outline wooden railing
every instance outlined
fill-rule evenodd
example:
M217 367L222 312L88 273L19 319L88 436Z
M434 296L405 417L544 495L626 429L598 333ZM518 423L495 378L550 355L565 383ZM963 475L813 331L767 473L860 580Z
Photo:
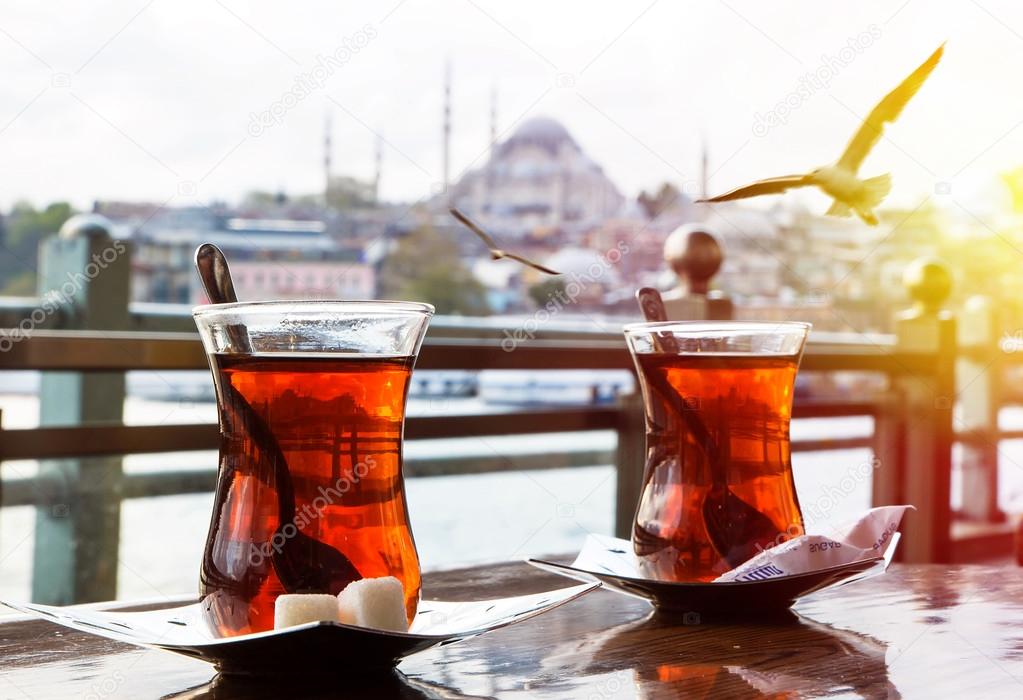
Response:
M626 398L617 406L587 406L478 415L411 416L407 421L406 436L409 440L599 430L617 430L619 447L613 457L618 473L616 528L623 535L631 522L643 468L642 421L637 400ZM0 369L91 374L143 370L206 370L206 362L197 335L122 332L40 331L0 355ZM0 461L32 459L59 460L142 453L217 449L219 437L216 425L203 423L147 426L115 424L62 425L0 431ZM506 353L499 341L427 336L416 369L615 369L632 368L624 341L612 334L595 334L589 339L555 340L552 334ZM911 465L897 444L912 433L932 435L931 415L913 416L889 395L886 402L795 402L794 418L873 416L880 426L887 420L893 445L878 445L878 433L871 437L793 441L793 451L815 451L871 447L878 454L896 454L892 466L877 472L895 485L905 484ZM936 353L899 352L893 338L880 338L868 344L812 336L802 363L803 372L857 371L883 372L892 382L935 379L940 368ZM216 473L190 470L124 475L114 465L119 477L102 481L107 498L122 499L210 491ZM6 480L2 487L3 505L47 506L83 502L76 492L80 485L68 481L62 473L60 478L42 476L32 480ZM408 464L408 476L565 466L571 463L549 456L542 460L485 458L463 461L456 467L442 461ZM591 455L590 464L606 462L611 455ZM949 525L948 503L937 519ZM75 515L88 520L87 512ZM896 411L889 419L883 412ZM95 483L87 486L95 494Z
M115 597L120 502L125 499L210 491L215 481L215 470L123 474L121 455L217 449L219 432L213 423L142 426L123 424L124 372L140 370L175 371L207 369L204 353L186 312L153 314L123 302L119 313L108 310L109 299L90 294L58 315L62 330L46 329L57 313L26 333L13 328L0 334L16 340L0 348L0 370L43 371L40 428L0 430L0 460L42 460L39 475L31 480L5 479L0 485L3 506L32 505L37 508L37 539L62 556L35 556L32 597L43 602L70 603ZM894 336L812 333L802 364L802 372L863 371L885 375L888 389L860 401L795 401L794 418L872 416L876 427L872 436L794 441L793 451L820 451L870 447L881 466L871 474L874 504L909 502L918 507L905 524L902 555L910 561L953 561L981 554L1008 553L1012 539L996 508L998 441L1023 436L1023 431L1000 432L996 423L1003 366L1023 360L1023 353L1001 353L993 326L963 342L957 336L955 320L939 309L944 297L923 284L911 289L918 307L896 320ZM615 452L597 450L507 458L490 455L460 459L408 460L407 476L563 467L613 463L617 471L615 530L627 536L641 482L644 458L642 406L635 394L622 397L616 406L584 406L493 414L410 416L406 423L407 440L605 430L617 432ZM437 318L424 344L416 370L483 370L633 369L621 334L554 327L553 322L526 341L508 346L506 329L492 323L449 323ZM961 436L964 450L964 512L972 522L957 533L950 505L951 447ZM83 261L105 242L100 237L61 240L61 254ZM964 424L956 424L952 408L964 399L986 408ZM32 300L22 308L9 304L0 311L0 318L31 318ZM128 275L114 265L104 275ZM85 330L92 324L117 330Z

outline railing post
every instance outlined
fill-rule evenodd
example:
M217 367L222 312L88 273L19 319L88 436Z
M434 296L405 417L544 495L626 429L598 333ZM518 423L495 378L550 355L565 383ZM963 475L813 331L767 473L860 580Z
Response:
M642 397L638 391L621 395L618 400L619 418L617 433L616 462L616 486L615 537L631 538L633 523L643 484L645 461L645 428Z
M999 346L1001 331L998 315L990 300L982 295L968 299L959 318L959 340L960 352L956 362L956 393L961 410L957 415L957 428L969 436L962 446L962 462L963 488L961 516L967 519L986 522L1005 522L1006 516L998 507L998 414L1001 403L1001 386L1004 379L1003 354Z
M951 290L951 276L946 266L936 260L922 259L914 262L906 270L903 281L915 303L913 308L898 315L895 321L896 352L931 354L937 359L934 374L916 372L914 367L901 367L892 378L892 391L898 398L900 450L887 452L897 459L897 469L881 478L895 479L899 500L916 506L916 511L908 514L903 526L902 560L908 562L946 562L950 560L951 510L950 504L951 456L954 438L953 415L955 388L956 323L950 312L941 309ZM888 468L883 464L875 474Z
M716 236L701 227L692 225L683 225L670 234L664 243L664 259L679 279L678 287L662 294L668 319L677 320L730 320L734 314L731 297L710 289L710 281L720 268L725 257Z
M116 598L120 514L121 458L106 458L43 460L40 466L32 581L32 600L49 604L70 604ZM127 329L130 274L130 258L127 243L111 239L108 222L101 217L82 215L69 218L58 235L41 242L38 290L42 304L32 315L43 315L57 306L64 309L68 328L106 330ZM40 392L40 422L41 426L70 425L91 422L122 422L125 391L125 373L89 373L55 372L43 374Z
M873 472L872 487L872 506L901 504L905 502L904 491L905 469L905 419L906 405L894 379L888 391L878 398L874 423L873 448L876 467Z

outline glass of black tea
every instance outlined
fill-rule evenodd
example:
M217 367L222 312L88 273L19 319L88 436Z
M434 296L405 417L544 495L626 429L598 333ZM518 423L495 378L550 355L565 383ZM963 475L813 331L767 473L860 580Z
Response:
M631 539L644 576L669 581L710 581L767 548L802 533L803 522L792 475L789 430L796 373L810 325L800 323L706 322L665 322L628 325L624 330L637 370L644 401L646 428L646 459L643 483Z
M337 593L352 581L364 577L394 576L403 584L409 621L414 617L420 596L420 567L408 516L402 472L403 426L410 374L434 308L428 305L402 302L354 301L283 301L206 305L193 310L215 381L221 436L219 474L212 517L201 568L200 591L207 620L219 635L229 636L273 629L275 599L283 593Z

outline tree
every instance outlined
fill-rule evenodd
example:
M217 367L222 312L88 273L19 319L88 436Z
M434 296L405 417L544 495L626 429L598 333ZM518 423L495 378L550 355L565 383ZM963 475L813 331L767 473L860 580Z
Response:
M272 192L261 190L249 190L244 196L241 204L242 208L268 209L285 204L288 200L287 196L283 191Z
M30 203L22 201L15 204L3 223L3 247L0 251L0 295L22 295L34 293L35 287L35 276L39 242L44 238L57 232L63 224L74 212L67 202L54 202L42 210L36 210Z
M26 270L19 273L15 273L7 278L0 290L0 296L18 296L29 297L37 294L36 274L34 270Z
M376 197L375 186L371 183L363 182L349 176L331 176L326 193L326 205L334 210L341 211L371 207L376 203Z
M673 184L665 182L655 194L649 194L644 190L638 197L638 202L648 218L653 219L659 216L664 212L677 204L681 203L681 193Z
M531 298L538 307L543 307L557 294L564 292L565 288L565 281L560 277L551 277L529 287L528 293Z
M74 212L68 203L64 202L52 203L43 210L38 211L29 203L23 201L15 204L7 220L6 227L6 238L5 243L11 246L19 246L29 242L36 243L43 237L49 234L56 233L63 224Z
M453 240L440 234L430 226L424 225L410 232L384 260L380 270L379 294L381 298L426 302L434 305L438 314L486 315L490 313L485 288L462 263L457 246Z

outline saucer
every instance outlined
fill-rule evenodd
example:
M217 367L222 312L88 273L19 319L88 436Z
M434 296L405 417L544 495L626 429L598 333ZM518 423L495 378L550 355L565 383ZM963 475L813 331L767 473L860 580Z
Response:
M452 643L520 622L558 607L599 587L598 581L537 594L468 602L423 601L408 634L327 622L314 622L282 629L223 638L215 637L203 618L201 604L139 612L109 612L77 607L62 607L0 601L15 610L83 632L138 646L157 648L213 663L221 673L251 675L335 675L389 670L405 657L438 645Z
M789 608L800 598L814 592L879 575L886 571L894 554L900 535L895 533L884 555L802 573L754 581L712 582L671 582L642 577L637 573L630 540L591 536L584 551L572 565L532 558L526 561L539 569L582 581L599 582L611 590L647 600L659 610L670 614L772 614Z

